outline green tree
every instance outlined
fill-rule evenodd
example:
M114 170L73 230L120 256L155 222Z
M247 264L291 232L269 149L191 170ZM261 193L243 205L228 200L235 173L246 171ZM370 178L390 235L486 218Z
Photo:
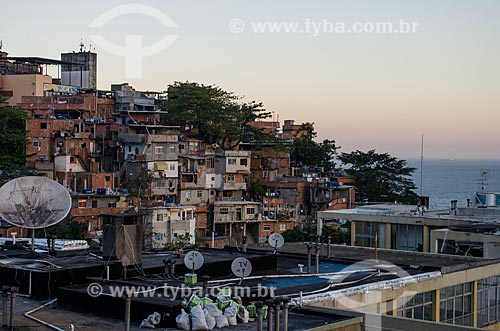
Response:
M301 226L295 226L294 228L284 231L282 234L284 238L285 242L297 242L312 241L316 239L317 233L316 229L316 225L310 224L304 224Z
M151 196L151 185L153 181L153 175L151 171L146 168L141 168L137 176L128 176L126 181L124 182L123 186L127 188L129 194L136 197L140 198L142 200Z
M269 117L271 113L263 109L262 103L252 101L247 103L241 102L242 98L231 92L227 92L214 85L206 85L188 82L176 82L169 86L168 98L165 104L168 112L167 122L172 125L187 125L197 129L197 137L207 143L212 144L216 143L226 149L234 148L242 141L245 136L251 135L256 130L248 124L258 119L264 119Z
M305 165L313 167L324 167L325 171L331 169L334 165L333 158L336 154L339 147L337 147L334 140L325 139L323 142L319 143L314 140L318 134L314 130L314 123L307 122L302 124L297 134L291 147L290 158L292 163L298 166Z
M253 180L248 184L247 191L248 196L255 201L261 201L265 193L265 189L263 185L258 181L257 180Z
M26 161L26 138L25 121L27 117L26 113L22 109L3 106L0 109L0 141L2 142L0 145L0 170L7 170L25 167ZM0 98L0 104L3 104L7 100L4 98Z
M37 229L35 232L35 236L38 238L45 238L50 235L54 235L61 239L80 240L84 238L85 231L85 227L81 224L71 218L68 218L55 225L42 229Z
M374 149L367 152L357 150L350 153L343 153L339 156L339 160L345 165L350 167L345 171L350 175L354 177L355 183L361 197L367 197L370 201L385 202L391 202L396 201L409 204L416 204L418 199L417 194L413 191L416 187L411 178L411 176L415 168L408 167L406 160L400 160L386 153L376 153Z

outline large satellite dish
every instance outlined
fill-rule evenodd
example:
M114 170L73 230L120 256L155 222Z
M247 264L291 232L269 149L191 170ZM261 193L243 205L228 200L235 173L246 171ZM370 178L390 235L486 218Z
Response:
M7 222L15 226L32 229L43 228L56 224L64 219L69 213L71 209L71 197L67 189L55 181L45 177L29 176L14 179L3 185L0 189L0 216Z
M269 236L268 240L268 244L273 248L276 250L278 248L282 247L284 244L284 238L281 234L277 233L273 233Z
M234 259L231 265L231 269L234 275L240 278L248 277L251 274L252 270L252 266L251 262L247 259L243 257L239 257Z
M200 252L196 251L190 251L185 255L184 259L184 263L187 268L194 271L195 270L199 269L204 263L204 258L202 254Z

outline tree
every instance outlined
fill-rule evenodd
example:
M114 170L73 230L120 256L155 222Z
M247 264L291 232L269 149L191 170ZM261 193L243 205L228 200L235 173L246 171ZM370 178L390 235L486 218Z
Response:
M26 161L26 138L25 121L27 117L26 113L22 109L3 106L4 107L0 107L0 141L2 142L0 145L0 169L5 170L18 169L16 168L25 167ZM4 103L7 100L4 98L0 98L0 104Z
M292 163L298 166L303 165L314 167L323 167L327 170L331 169L334 165L333 158L336 154L339 147L337 147L334 140L325 139L323 142L319 143L314 140L318 134L314 130L314 123L306 123L302 124L298 132L294 138L294 141L291 147L291 151L290 156Z
M312 241L316 239L317 234L316 225L310 224L304 224L301 226L295 226L294 228L284 231L282 234L284 238L285 242L295 242Z
M361 197L367 197L370 201L389 202L397 201L410 204L416 204L418 199L417 194L413 191L416 187L410 177L415 169L407 166L406 160L400 160L386 153L381 154L371 150L367 152L357 150L350 153L343 153L339 156L339 160L345 165L349 165L349 169L345 170L348 174L354 177L355 183Z
M85 230L84 226L71 218L68 218L60 222L55 225L45 228L41 229L36 229L35 234L36 238L45 238L50 235L54 235L58 238L61 239L80 240L84 238Z
M261 201L265 194L265 189L263 185L257 180L252 180L248 185L247 191L247 195L254 201Z
M151 196L151 185L153 181L153 175L151 171L143 167L138 172L137 176L128 176L127 180L124 182L123 186L127 188L128 192L133 196L137 197L142 200Z
M197 137L206 143L213 144L217 143L225 149L231 149L237 146L244 137L255 130L248 124L256 120L268 118L271 113L262 108L262 104L254 101L246 103L239 102L242 98L231 92L227 92L214 85L206 85L188 82L176 82L169 86L168 99L165 104L168 112L167 122L172 125L183 125L191 127L197 131Z

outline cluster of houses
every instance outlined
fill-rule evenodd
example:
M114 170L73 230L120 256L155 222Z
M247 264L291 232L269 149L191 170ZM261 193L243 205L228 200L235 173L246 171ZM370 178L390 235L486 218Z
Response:
M215 144L207 144L197 138L191 126L167 126L165 120L169 115L164 105L168 92L137 91L127 83L111 85L110 90L97 90L97 54L82 49L78 52L61 54L61 60L32 57L9 57L6 52L0 52L0 95L8 98L9 105L23 109L28 115L26 122L27 141L26 150L28 166L67 187L72 196L71 218L83 226L86 238L99 237L107 216L133 212L143 215L146 242L153 248L160 248L183 240L222 248L225 244L263 243L272 232L281 233L309 219L314 219L319 210L350 208L354 202L354 189L348 177L331 169L295 167L290 162L290 154L279 149L273 144L256 147L249 141L240 144L231 150L225 150ZM281 122L272 120L251 123L265 132L276 132L284 144L292 144L301 127L292 120L285 120L282 127ZM250 182L258 182L266 192L260 197L252 198L247 189ZM60 77L54 78L43 67L54 66L60 68ZM14 229L2 224L3 237L14 231L22 237L22 229Z

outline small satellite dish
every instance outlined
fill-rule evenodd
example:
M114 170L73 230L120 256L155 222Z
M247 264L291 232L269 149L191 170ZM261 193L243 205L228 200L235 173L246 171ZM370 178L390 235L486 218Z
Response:
M184 263L187 268L194 271L195 270L199 269L204 263L204 258L202 254L200 252L196 251L190 251L185 255L184 259Z
M69 213L71 209L71 197L67 189L55 181L45 177L31 176L27 176L14 179L3 185L0 189L0 217L12 225L31 229L44 228L56 224L64 219Z
M251 262L247 259L243 257L239 257L235 259L234 259L231 265L231 269L233 273L236 277L242 278L247 277L251 274L252 270L252 266Z
M274 233L270 235L268 239L268 244L273 248L276 250L278 248L282 247L284 244L284 239L282 235L278 233Z

